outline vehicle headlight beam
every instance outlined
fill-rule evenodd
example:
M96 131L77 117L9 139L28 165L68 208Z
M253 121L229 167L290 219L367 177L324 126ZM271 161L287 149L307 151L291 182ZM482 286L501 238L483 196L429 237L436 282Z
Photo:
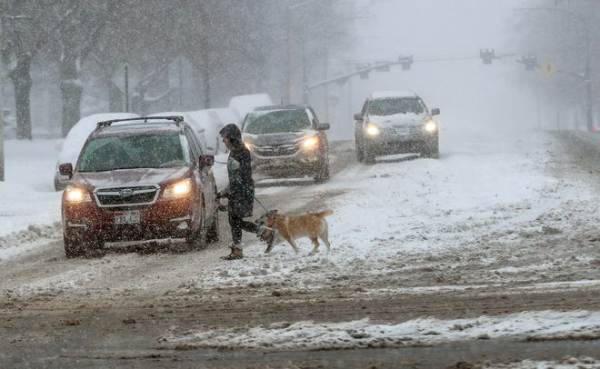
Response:
M366 131L367 135L372 136L370 137L378 136L381 132L380 128L374 124L370 123L369 123L366 128Z
M182 180L172 184L165 188L163 195L163 199L175 199L179 198L186 197L192 193L192 180L189 178Z
M65 200L70 203L76 203L91 202L92 200L89 192L85 189L69 185L65 190Z

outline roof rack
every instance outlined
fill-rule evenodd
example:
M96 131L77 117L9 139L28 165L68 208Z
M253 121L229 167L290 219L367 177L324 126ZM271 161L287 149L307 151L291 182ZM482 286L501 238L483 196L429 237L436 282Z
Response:
M97 122L97 128L102 128L111 126L114 123L120 122L137 121L144 121L145 124L150 120L169 120L173 121L178 125L184 120L183 116L154 116L150 117L126 118Z

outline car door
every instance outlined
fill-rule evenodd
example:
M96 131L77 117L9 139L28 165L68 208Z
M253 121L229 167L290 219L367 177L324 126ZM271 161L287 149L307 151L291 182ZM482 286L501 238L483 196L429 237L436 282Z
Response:
M321 145L321 149L323 154L327 154L328 152L328 140L327 135L325 131L319 130L318 131L319 121L313 109L311 108L307 108L306 111L312 124L312 127L316 132L319 138L319 141Z
M190 148L193 161L194 174L197 182L201 188L202 194L205 201L205 209L207 212L207 219L212 219L216 211L216 187L213 173L212 172L212 167L207 166L203 168L200 168L199 161L200 156L205 154L202 149L202 147L194 133L189 128L185 128L185 132L187 139L190 144Z

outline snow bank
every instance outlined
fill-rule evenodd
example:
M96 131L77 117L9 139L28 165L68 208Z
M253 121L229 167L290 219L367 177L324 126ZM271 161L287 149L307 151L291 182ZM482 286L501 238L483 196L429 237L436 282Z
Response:
M473 319L442 320L429 318L421 318L397 324L378 324L367 319L337 323L318 323L307 321L293 323L281 322L265 326L209 330L189 331L180 335L171 333L159 339L164 343L179 346L223 348L231 349L290 350L342 349L361 347L390 347L424 345L437 345L450 342L493 339L546 340L571 339L575 337L591 339L600 337L600 312L590 311L573 311L569 312L547 311L533 311L501 316L483 316Z
M186 112L186 113L191 119L190 123L195 130L203 130L208 147L212 148L216 152L225 150L224 146L218 133L222 127L230 123L236 123L238 120L234 112L226 107L222 109L210 109Z
M484 367L487 369L596 369L600 367L600 362L594 358L586 357L574 357L568 356L559 361L541 361L527 360L505 364L495 364L489 363Z
M243 95L235 96L231 98L229 104L229 108L234 111L238 118L237 124L243 119L247 113L251 111L257 107L264 106L273 105L273 102L271 98L268 94L260 93L262 94L257 94Z
M61 144L61 140L10 140L5 143L5 159L6 163L5 182L0 182L0 247L16 246L15 241L28 236L14 234L26 230L32 225L51 225L60 221L60 203L61 193L55 191L53 185L53 178L56 162ZM35 226L30 236L35 238L36 228Z

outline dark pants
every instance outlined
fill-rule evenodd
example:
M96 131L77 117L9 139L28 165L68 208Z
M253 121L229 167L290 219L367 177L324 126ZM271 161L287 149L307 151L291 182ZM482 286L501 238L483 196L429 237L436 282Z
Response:
M242 230L256 234L258 231L258 227L255 223L244 221L242 216L231 211L229 213L229 223L231 228L232 238L233 244L241 246Z

